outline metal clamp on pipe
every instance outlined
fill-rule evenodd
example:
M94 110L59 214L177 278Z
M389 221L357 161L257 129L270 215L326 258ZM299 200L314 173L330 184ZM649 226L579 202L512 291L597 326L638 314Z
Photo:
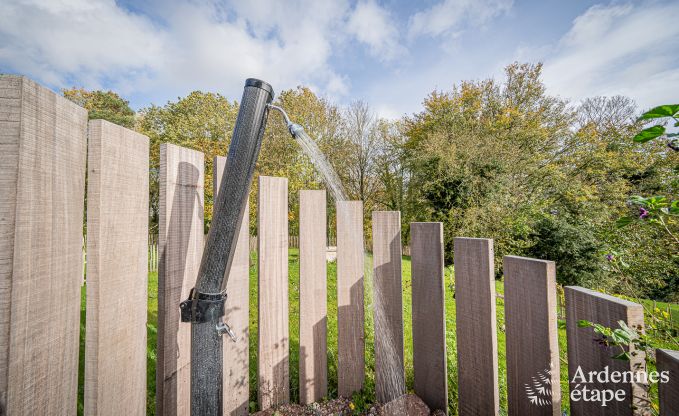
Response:
M224 305L227 297L226 293L211 294L201 293L192 288L188 299L180 303L180 316L182 322L202 323L215 321L224 315Z

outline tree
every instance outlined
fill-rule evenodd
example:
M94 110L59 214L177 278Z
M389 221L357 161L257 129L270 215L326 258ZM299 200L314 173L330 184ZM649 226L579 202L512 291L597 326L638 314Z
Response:
M73 88L69 89L63 89L62 93L64 97L83 107L89 111L89 119L103 119L127 128L133 128L135 123L135 112L129 107L129 102L121 97L116 93L111 91L103 91L97 90L93 91L89 91L82 88Z

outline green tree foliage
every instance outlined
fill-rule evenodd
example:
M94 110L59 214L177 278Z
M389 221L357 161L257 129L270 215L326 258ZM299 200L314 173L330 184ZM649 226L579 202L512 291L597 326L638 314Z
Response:
M82 88L72 88L70 89L63 89L62 93L64 97L83 107L89 111L89 119L103 119L128 128L133 128L135 121L135 113L130 107L128 102L112 91L89 91Z
M150 185L151 189L150 200L152 216L152 226L158 227L158 199L159 195L158 180L160 148L161 143L171 143L203 152L205 158L204 197L206 230L210 223L214 198L213 193L213 162L215 156L226 156L238 110L238 104L230 101L218 94L195 91L174 102L169 102L163 107L153 105L140 111L137 130L150 138Z

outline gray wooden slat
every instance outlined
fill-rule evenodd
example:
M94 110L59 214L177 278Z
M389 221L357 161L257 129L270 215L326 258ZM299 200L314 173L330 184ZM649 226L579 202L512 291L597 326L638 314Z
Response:
M495 288L493 243L492 239L464 238L454 238L454 249L456 318L458 373L458 398L460 415L497 415L499 411L498 366L496 316L496 293Z
M400 211L377 211L372 213L373 261L373 289L375 356L375 384L377 400L382 403L391 401L405 393L402 288L401 255Z
M554 262L513 256L506 256L503 263L505 279L504 288L508 408L508 414L517 416L548 415L559 416L561 413L560 370L556 308L556 282Z
M82 235L86 150L87 111L25 77L2 75L0 79L0 241L0 409L8 414L76 415L80 304L80 288L82 268Z
M439 409L447 413L448 407L448 396L445 309L443 237L443 223L436 222L432 223L410 223L411 237L412 318L414 385L415 393L433 410Z
M663 372L668 380L659 379L658 386L659 404L660 415L679 415L679 351L656 349L657 370L663 378Z
M300 194L299 237L300 275L299 292L300 300L299 371L300 403L307 404L320 400L327 395L327 284L326 251L327 222L326 213L326 190L301 190Z
M87 224L88 235L87 244L88 269L87 274L87 304L84 401L84 414L89 415L146 415L146 341L148 261L149 139L145 136L103 120L94 120L89 123L88 150Z
M190 414L190 353L191 324L180 322L179 303L187 298L195 283L202 256L204 240L204 157L203 153L164 142L160 147L159 242L158 301L158 337L156 380L156 412L165 416L186 415Z
M643 327L643 307L639 304L580 287L565 287L568 362L569 374L571 415L621 415L644 414L642 410L647 395L641 385L632 383L600 383L595 379L593 383L578 383L580 379L575 377L579 369L586 375L591 371L603 371L607 365L610 371L645 371L645 355L641 350L627 362L611 358L620 351L601 347L595 340L596 336L592 328L578 328L578 320L585 320L617 329L619 321L625 321L629 327ZM610 401L605 407L599 402L594 401L574 400L573 390L582 390L583 388L600 390L609 389L615 391L621 389L626 393L623 401ZM638 410L633 410L633 404Z
M363 230L363 203L359 201L338 201L336 206L337 218L337 287L338 321L338 391L341 397L351 397L352 393L361 390L365 379L365 354L364 347L365 343L364 326L364 253Z
M230 325L238 338L235 342L228 336L223 336L223 416L235 416L248 415L249 409L249 258L249 202L245 210L231 267L230 275L225 279L227 298L223 321ZM226 159L225 157L215 157L213 181L215 198L221 182Z
M258 330L258 400L260 408L264 410L289 402L289 346L288 291L288 182L286 178L260 176L258 194L258 261L259 265L258 296L259 319Z

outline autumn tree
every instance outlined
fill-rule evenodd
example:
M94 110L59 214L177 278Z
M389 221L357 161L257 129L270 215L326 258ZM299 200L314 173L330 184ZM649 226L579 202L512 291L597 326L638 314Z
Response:
M89 111L89 119L103 119L127 128L133 128L135 123L135 112L129 107L129 102L121 97L117 93L110 91L103 91L99 90L91 91L81 88L72 88L70 89L63 89L62 93L64 97L86 109Z

